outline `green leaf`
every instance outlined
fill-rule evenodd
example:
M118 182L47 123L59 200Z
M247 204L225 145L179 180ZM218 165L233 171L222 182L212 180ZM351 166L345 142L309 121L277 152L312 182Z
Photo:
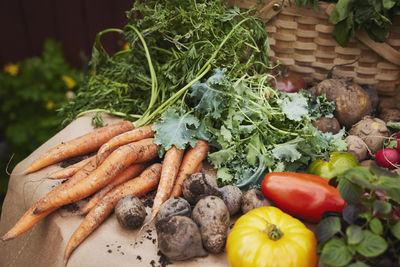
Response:
M383 7L388 10L392 8L396 3L395 1L391 0L383 0Z
M348 204L343 208L342 212L343 218L347 223L351 224L355 223L357 219L358 219L360 214L363 210L363 206L362 206L358 204Z
M329 240L324 246L321 253L320 259L322 263L332 266L343 266L349 263L352 259L354 253L348 248L343 240L338 238L334 238L334 239Z
M384 253L388 246L388 245L384 238L376 234L375 234L368 230L364 230L363 233L364 238L363 239L360 244L359 243L356 247L357 252L366 257L376 257Z
M272 150L272 154L275 158L292 162L299 159L302 155L296 148L297 145L295 144L277 144Z
M347 47L349 40L353 37L355 33L354 28L354 24L352 15L349 15L346 19L337 23L334 28L333 34L334 38L338 43L340 45L343 47Z
M393 235L399 240L400 240L400 221L397 221L394 225L390 227L390 229Z
M392 205L388 202L380 200L375 200L373 203L373 210L375 214L389 214L392 210Z
M319 242L325 242L327 241L337 233L340 232L341 228L340 218L336 216L332 216L324 219L319 222L314 231L316 237Z
M246 159L248 163L252 166L253 166L256 164L258 156L261 152L260 148L263 146L262 142L260 138L259 134L256 134L251 137L250 141L246 147L246 153L247 151Z
M352 6L354 2L354 0L339 0L336 4L329 18L329 22L333 23L331 24L336 24L344 20L349 16L352 9Z
M195 106L195 110L207 116L215 119L219 119L224 109L228 103L227 96L219 91L223 91L231 86L229 82L226 78L224 72L219 69L216 69L214 75L208 78L206 82L202 83L198 82L192 85L191 90L191 97L198 101L197 105Z
M362 229L360 226L351 224L353 225L349 225L346 230L347 239L347 243L350 245L354 245L358 244L362 241L363 237L363 234Z
M223 163L229 162L231 160L235 157L235 151L234 147L230 147L232 148L222 149L216 152L210 153L208 157L211 162L216 168L220 168L221 167Z
M363 191L362 187L344 178L343 179L339 179L338 189L340 194L345 201L350 204L356 204L360 200L363 193Z
M279 100L279 104L283 113L284 114L285 114L288 119L296 121L301 121L303 117L309 114L308 103L307 99L301 94L287 94L287 95L283 100Z
M383 226L381 222L378 218L377 219L376 217L372 219L369 223L369 227L373 233L380 235L382 235L383 231Z
M192 126L195 128L199 126L199 122L197 118L192 115L188 113L184 114L180 114L176 112L173 108L169 108L161 115L161 121L154 123L153 130L157 131L154 138L154 143L161 146L167 151L173 144L179 149L183 149L187 147L187 145L194 147L197 141L195 137L196 131L190 128Z

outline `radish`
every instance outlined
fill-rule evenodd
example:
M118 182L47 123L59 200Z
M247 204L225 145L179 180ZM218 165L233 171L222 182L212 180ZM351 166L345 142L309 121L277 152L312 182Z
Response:
M379 150L376 155L372 155L375 159L377 164L381 167L387 168L389 169L393 169L397 168L400 163L400 151L393 148L386 148ZM398 138L398 144L400 141L399 140Z
M397 139L397 150L400 151L400 131L396 133Z

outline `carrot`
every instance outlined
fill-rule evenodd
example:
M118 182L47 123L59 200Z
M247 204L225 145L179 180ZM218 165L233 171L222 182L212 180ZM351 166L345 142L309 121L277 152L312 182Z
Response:
M94 158L95 158L95 156L91 156L67 167L54 172L47 177L47 178L54 179L63 179L68 178L72 176L87 163Z
M94 193L114 179L118 174L130 165L134 163L150 161L158 156L158 146L153 142L153 138L148 138L122 146L117 149L110 154L101 165L98 166L97 169L90 173L87 178L72 186L52 197L41 200L40 202L34 211L34 213L41 213L56 207L59 207L82 199Z
M201 172L203 167L203 163L201 161L198 166L196 168L194 172L195 173L197 173Z
M66 247L64 255L64 266L65 266L72 252L102 223L113 211L119 200L126 196L131 195L139 197L149 192L155 188L159 182L162 167L160 163L155 163L144 170L138 177L128 181L118 186L108 193L86 216L71 237Z
M138 164L133 164L126 169L122 172L108 184L104 187L95 193L87 203L81 208L80 213L82 215L86 215L106 194L117 186L135 177L141 173L146 166L148 164L142 163L136 163Z
M175 197L179 197L182 193L182 186L185 179L191 174L195 173L198 166L206 157L209 150L209 146L207 141L202 140L198 140L195 146L187 151L184 156L173 188L169 197L170 198Z
M4 241L13 239L22 234L33 227L37 223L42 219L52 212L58 208L53 208L43 213L37 214L33 213L37 206L40 200L39 200L30 207L18 221L1 239ZM41 200L45 199L49 197L57 195L61 191L73 185L78 183L87 177L91 171L95 170L95 165L93 165L95 162L94 157L91 162L89 162L84 166L74 175L68 180L64 183L61 184L57 187L44 196Z
M161 206L169 197L175 181L182 159L184 153L184 149L178 149L173 145L166 153L163 160L162 164L162 168L160 182L158 186L157 192L154 199L152 209L152 215L156 216Z
M120 146L123 145L133 142L141 140L146 138L150 138L154 137L155 132L152 129L153 124L150 124L121 134L114 137L100 147L98 152L97 153L97 160L98 164L101 164L104 160L106 155L107 155L106 151L111 151Z
M51 149L34 161L25 171L25 173L31 173L45 167L61 161L65 159L77 156L84 155L97 150L101 146L113 137L122 133L133 129L134 127L132 122L128 121L122 121L114 124L97 129L89 133L57 146Z

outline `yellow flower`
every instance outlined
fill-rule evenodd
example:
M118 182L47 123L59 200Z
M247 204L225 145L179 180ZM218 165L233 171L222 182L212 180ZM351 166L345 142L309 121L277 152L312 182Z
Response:
M54 102L50 100L50 102L49 100L46 104L46 109L49 110L53 109L55 104L54 103Z
M9 75L16 76L19 72L19 66L17 64L9 63L10 64L6 64L3 68L3 71L6 73L11 74Z
M62 75L62 79L67 87L68 88L70 89L76 86L76 82L70 77L66 75Z
M130 47L128 43L125 43L123 47L124 50L130 50Z

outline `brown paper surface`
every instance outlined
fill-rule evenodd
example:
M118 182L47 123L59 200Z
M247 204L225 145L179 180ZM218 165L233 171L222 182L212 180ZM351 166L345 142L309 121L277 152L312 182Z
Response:
M130 266L165 266L157 252L156 232L153 223L139 235L138 231L126 230L121 227L113 214L105 221L74 251L69 260L67 267L88 267L92 266L101 267L117 266L121 267ZM0 243L0 266L26 267L39 266L53 267L62 265L64 250L70 237L82 220L82 217L71 211L62 208L45 217L31 229L13 240ZM47 175L60 168L59 164L55 164L29 175L22 174L31 162L52 147L92 131L91 116L87 115L77 119L49 140L16 166L11 175L7 194L3 206L0 224L0 235L6 233L18 220L32 204L61 182L61 181L46 179ZM219 254L185 261L178 261L168 264L168 266L229 266L224 252ZM119 119L108 116L103 116L105 123L112 123ZM145 221L149 221L149 211Z

